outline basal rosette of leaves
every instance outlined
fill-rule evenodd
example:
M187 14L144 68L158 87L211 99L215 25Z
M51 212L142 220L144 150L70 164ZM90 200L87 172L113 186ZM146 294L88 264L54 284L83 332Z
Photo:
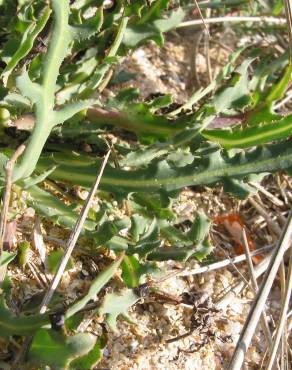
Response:
M61 312L65 319L66 333L54 330L50 315L24 311L17 317L8 305L11 282L6 278L0 298L0 336L33 336L27 359L33 364L55 368L84 369L93 368L101 358L107 336L97 338L88 333L77 333L78 320L83 317L83 310L100 292L120 267L125 285L123 291L106 294L97 310L113 331L117 329L116 320L120 314L130 321L127 310L140 299L133 290L142 283L146 273L157 273L156 261L197 259L202 260L213 250L209 240L210 221L201 211L192 219L188 230L182 229L180 218L172 209L172 204L183 187L198 185L214 186L220 183L229 194L242 198L254 191L248 184L250 180L259 181L267 174L282 171L292 173L292 148L289 140L292 130L292 115L283 116L275 108L289 86L292 68L285 53L277 61L263 60L259 62L260 52L240 48L230 55L229 61L211 84L199 90L182 107L172 110L173 98L169 95L158 96L146 101L141 101L138 90L132 88L119 91L115 96L101 101L100 93L106 84L119 76L111 75L122 58L150 39L160 46L164 43L164 33L177 27L186 15L190 6L189 2L161 0L113 1L108 8L103 1L80 0L24 1L3 0L0 4L0 45L1 72L0 99L1 141L3 145L0 155L1 184L5 182L4 165L20 142L28 138L25 151L14 169L12 191L29 206L33 207L39 215L64 228L73 229L82 201L76 197L68 197L67 191L77 186L89 189L94 181L103 154L107 147L103 135L125 132L135 134L136 142L132 144L122 141L114 145L115 156L107 166L101 181L99 195L101 202L98 210L91 210L82 233L82 238L93 246L86 251L95 255L105 249L113 249L120 256L93 280L87 293ZM30 131L15 138L9 136L8 123L28 114L33 124ZM214 9L231 8L246 4L243 0L203 4ZM81 153L75 148L80 141L95 145L99 155ZM1 255L0 266L6 266L14 260L15 254L6 252ZM235 122L230 128L219 129L211 128L214 124L228 120ZM126 202L129 215L117 216L117 207ZM56 313L52 306L49 313Z

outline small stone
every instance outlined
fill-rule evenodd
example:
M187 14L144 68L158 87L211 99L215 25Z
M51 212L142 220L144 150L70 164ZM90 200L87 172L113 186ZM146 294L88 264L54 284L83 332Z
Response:
M133 352L135 352L139 345L139 342L137 340L133 340L132 342L131 340L130 346L130 350Z

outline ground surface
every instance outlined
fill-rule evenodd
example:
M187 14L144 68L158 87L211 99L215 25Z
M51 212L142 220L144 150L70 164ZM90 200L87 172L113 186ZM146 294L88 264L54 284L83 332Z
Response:
M165 293L179 297L187 293L193 300L187 308L182 304L169 303L166 298L160 301L156 298L146 299L133 308L131 313L135 326L122 321L119 324L119 333L111 337L105 352L105 357L100 366L104 368L118 369L222 369L228 364L253 299L252 289L246 289L238 295L227 298L226 293L233 284L248 278L246 262L206 273L182 277L176 276L155 284ZM173 34L167 40L164 47L160 50L155 44L136 50L120 67L132 73L137 73L138 78L124 85L139 87L144 98L154 92L171 93L179 104L184 102L196 88L198 81L203 85L208 83L208 79L203 45L196 46L198 33L192 31L186 34ZM291 206L291 179L279 174L275 177L270 176L263 181L263 188L268 191L268 195L261 192L254 196L252 201L239 201L224 194L221 188L212 189L202 188L187 189L182 192L175 209L182 220L192 220L197 210L202 210L211 217L233 213L239 214L257 247L273 244L278 238L272 224L267 222L264 211L271 216L273 222L281 229ZM222 260L234 255L234 239L223 226L212 229L212 236L215 258ZM210 59L213 66L212 74L215 75L226 61L235 41L232 32L227 28L224 40L228 47L214 43L209 50ZM248 353L248 367L257 370L263 358L264 348L264 336L259 330ZM270 308L276 318L280 308L280 290L276 283L269 302ZM190 261L185 264L174 263L164 263L160 266L167 272L179 268L194 269L198 264L194 261ZM170 343L166 340L177 338L191 329L195 328L190 335ZM193 302L200 306L194 310L190 308Z
M130 314L134 325L120 319L118 326L118 333L109 333L109 341L104 351L104 358L97 368L118 370L131 369L223 369L230 359L252 301L253 294L249 288L245 289L236 296L226 295L231 286L249 277L245 262L208 272L197 274L187 271L196 269L200 266L196 261L190 260L185 264L175 262L161 263L162 277L184 267L185 271L161 281L157 277L148 283L157 288L161 294L148 296L142 299L131 309ZM282 228L292 203L292 180L280 174L274 177L269 176L264 179L261 190L250 199L239 201L224 194L220 187L211 190L205 187L184 189L174 207L181 221L193 220L197 210L203 210L211 218L232 213L238 214L249 232L250 236L257 247L274 244L278 238L277 230ZM196 50L196 74L194 70L194 41L198 35L190 33L187 37L182 34L173 34L168 37L162 50L153 44L139 49L123 61L120 68L138 76L122 86L138 86L144 98L153 93L170 93L178 103L185 102L200 81L201 85L208 82L205 60L201 46ZM77 247L75 268L64 274L61 287L73 299L86 290L90 283L90 279L96 275L97 267L101 269L105 262L97 259L91 262L83 257L79 259ZM37 270L32 261L26 273L14 269L9 271L11 278L20 281L14 293L22 303L46 284L38 276ZM211 240L214 248L213 257L214 261L223 260L235 255L235 235L222 225L212 227ZM249 369L258 369L264 354L264 337L259 329L247 356ZM67 234L50 224L43 224L41 230L48 248L53 247L55 238L59 243L66 240ZM210 50L210 54L213 76L227 59L229 52L215 43ZM18 222L18 238L23 238L32 232L35 216L29 208ZM280 290L276 280L268 305L268 313L272 313L275 321L280 307ZM10 353L18 350L19 343L9 343L0 339L1 350L0 359L5 362ZM98 318L89 313L88 320L81 329L100 334L101 327ZM112 90L107 89L104 93L110 95ZM117 276L115 284L120 284Z

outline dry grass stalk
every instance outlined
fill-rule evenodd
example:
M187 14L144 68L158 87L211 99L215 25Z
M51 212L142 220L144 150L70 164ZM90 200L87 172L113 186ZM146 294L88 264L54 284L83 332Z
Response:
M270 201L276 205L276 206L281 207L285 204L284 203L271 193L262 186L259 184L254 182L250 182L248 183L257 189L269 199L270 199Z
M215 24L229 22L229 23L248 22L258 22L272 24L280 25L284 25L286 24L286 20L285 18L281 18L265 16L226 16L224 17L217 17L206 19L205 18L203 23L202 20L196 20L186 21L181 23L176 27L179 28L189 27L196 26L200 26L204 24Z
M76 223L74 228L71 233L67 242L64 254L61 260L57 271L45 296L44 297L40 307L40 312L41 314L46 312L48 304L50 301L58 285L65 270L66 266L74 248L83 226L88 214L93 198L98 187L111 152L110 149L105 156L100 167L98 174L85 203L83 207L80 215Z
M257 294L258 290L258 286L256 277L252 260L250 252L246 233L245 229L243 229L242 236L242 242L246 256L246 259L249 272L252 286L254 294ZM261 318L261 326L264 333L266 339L267 345L271 346L272 344L272 338L269 327L267 317L265 311L263 311Z
M3 200L3 206L1 214L0 223L0 257L2 252L3 247L3 243L5 232L7 221L9 207L11 191L12 183L12 176L15 163L20 155L22 154L25 148L25 147L24 143L17 148L15 152L12 156L7 162L5 166L6 177L5 190Z
M279 318L275 336L274 339L270 358L267 366L267 370L271 370L275 361L281 337L283 333L286 321L287 314L289 306L292 290L292 247L290 247L290 255L288 272L287 279L287 285L285 291L285 295L284 300L281 306L281 310Z
M232 258L227 258L221 261L205 266L199 267L194 269L188 270L183 269L183 270L176 275L180 276L187 276L200 274L205 273L223 268L228 266L232 264L236 264L242 262L246 260L246 256L247 255L243 254ZM275 246L273 245L269 246L267 246L257 249L256 251L250 252L251 257L256 256L262 254L269 251Z
M264 207L259 204L256 200L251 197L248 200L252 205L260 214L266 221L269 226L274 233L278 236L281 235L281 230L277 223L270 217L268 213L264 208Z
M239 339L231 361L229 366L229 370L233 370L240 369L244 360L245 355L248 349L264 307L266 301L270 292L271 288L285 252L291 246L292 230L292 212L290 212L287 222L278 245L275 249L271 257L271 259L262 283L257 295L252 306Z
M206 35L208 35L208 38L210 36L208 27L202 14L201 10L197 1L198 0L194 0L194 2L196 6L196 8L198 11L201 23L203 24L206 32Z

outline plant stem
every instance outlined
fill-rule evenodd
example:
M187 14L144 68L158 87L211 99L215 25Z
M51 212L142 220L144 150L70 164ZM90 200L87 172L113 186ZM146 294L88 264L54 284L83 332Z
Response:
M53 5L55 18L55 23L48 51L45 60L44 75L42 85L48 100L46 103L49 108L53 110L54 104L55 88L57 79L62 61L66 57L67 48L63 45L68 45L70 36L68 29L69 5L69 1L67 0L65 1L53 1Z
M55 21L48 51L45 58L44 65L42 70L43 76L42 84L40 85L32 82L27 73L18 78L18 86L23 94L25 95L35 104L36 120L33 131L19 166L15 168L13 175L13 183L23 178L30 176L34 170L43 148L47 140L54 125L55 116L54 113L56 81L59 73L59 69L63 60L66 55L67 49L70 39L68 20L69 16L69 0L60 1L56 0L52 0L52 5L54 12Z
M33 130L31 135L28 141L27 147L21 159L19 166L17 166L13 172L13 178L12 176L13 183L23 178L30 176L37 164L39 158L41 154L43 148L49 136L51 131L51 127L49 127L49 123L46 119L42 120L43 124L39 124L40 121L36 117L36 123Z

